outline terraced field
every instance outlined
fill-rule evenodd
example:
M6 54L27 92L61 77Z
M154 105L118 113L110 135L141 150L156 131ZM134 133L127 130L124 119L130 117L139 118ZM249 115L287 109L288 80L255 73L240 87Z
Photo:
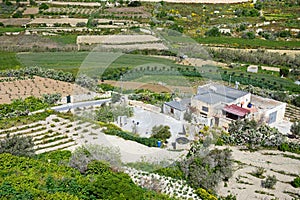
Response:
M285 115L285 117L289 118L291 122L292 121L295 121L300 119L300 108L290 104L287 104Z
M47 120L37 122L27 125L15 127L8 129L4 130L0 130L0 139L2 139L8 134L12 135L25 136L31 136L33 139L35 145L35 149L37 154L47 152L64 149L77 145L76 140L79 137L83 137L84 134L94 134L99 131L99 127L87 122L79 121L75 121L73 122L67 119L60 118L55 115L51 115L45 119Z

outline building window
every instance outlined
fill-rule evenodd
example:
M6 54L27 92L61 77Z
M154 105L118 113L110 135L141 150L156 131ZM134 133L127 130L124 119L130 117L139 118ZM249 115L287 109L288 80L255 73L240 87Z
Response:
M202 106L202 111L208 112L209 108L205 106Z

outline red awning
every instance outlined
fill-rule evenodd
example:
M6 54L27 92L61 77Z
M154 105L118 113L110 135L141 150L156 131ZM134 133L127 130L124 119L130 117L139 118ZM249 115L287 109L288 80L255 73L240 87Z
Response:
M229 113L242 117L249 113L250 113L250 111L244 108L238 106L234 104L233 105L229 105L224 107L223 110Z

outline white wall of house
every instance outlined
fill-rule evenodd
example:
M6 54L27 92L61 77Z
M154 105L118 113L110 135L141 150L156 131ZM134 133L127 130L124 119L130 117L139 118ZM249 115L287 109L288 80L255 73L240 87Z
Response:
M163 113L167 114L173 117L178 120L183 120L185 111L181 111L173 108L168 105L164 104L163 107Z
M286 104L287 103L281 103L281 104L271 109L265 111L264 116L265 114L265 119L268 121L265 121L265 122L270 124L283 121L285 112ZM275 112L276 112L276 120L271 122L270 121L270 115Z

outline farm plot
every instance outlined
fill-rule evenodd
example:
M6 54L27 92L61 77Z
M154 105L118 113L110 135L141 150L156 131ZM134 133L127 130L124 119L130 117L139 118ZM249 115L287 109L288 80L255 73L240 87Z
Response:
M77 145L76 140L79 137L83 137L84 134L96 134L92 132L98 132L99 126L94 126L90 123L81 121L72 121L58 117L55 115L51 115L44 120L36 122L28 125L19 126L4 130L0 130L0 139L3 139L6 135L6 134L22 136L31 136L33 139L35 145L34 148L37 154L52 151L64 149L70 147Z
M4 19L5 18L1 19L0 18L0 22L1 22L6 26L10 25L11 26L22 26L28 23L29 21L30 23L30 18L8 18Z
M46 15L75 15L82 16L80 15L87 16L88 16L94 13L99 12L99 9L93 8L84 8L60 7L53 7L43 11L43 14Z
M74 1L73 3L72 1L66 2L56 1L52 1L50 2L46 2L49 4L61 6L78 6L83 7L81 6L88 7L101 7L101 3L97 2L78 2ZM44 1L37 1L41 3Z
M81 22L87 23L88 21L88 19L78 18L51 18L53 19L45 18L36 18L34 19L28 23L29 25L34 24L46 24L48 26L54 26L54 24L69 24L73 27L75 27L77 23L83 23Z
M40 97L44 94L48 94L59 93L63 96L71 95L77 92L80 94L88 93L88 90L81 87L75 84L59 81L51 79L38 77L34 77L33 79L21 80L17 80L5 82L0 82L0 103L10 103L14 99L25 98L31 96Z
M39 8L37 7L30 7L26 8L26 9L23 13L23 15L31 15L32 13L32 15L40 13L39 12Z
M78 36L77 39L77 44L126 44L145 43L149 43L158 42L161 40L160 39L150 35L106 35L104 36Z
M135 17L147 18L151 17L151 13L147 12L144 7L120 7L118 8L111 8L104 10L108 13L112 13L116 16L121 17L130 17L137 18Z

